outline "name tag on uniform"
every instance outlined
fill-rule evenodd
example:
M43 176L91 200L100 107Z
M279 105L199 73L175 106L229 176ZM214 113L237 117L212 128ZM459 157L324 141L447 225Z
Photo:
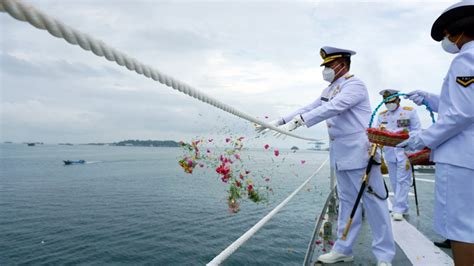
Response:
M388 124L388 122L386 121L382 121L381 124Z
M410 126L410 119L400 119L398 120L397 121L397 126L400 127L406 127Z
M325 97L321 97L321 100L327 102L328 102L329 99Z

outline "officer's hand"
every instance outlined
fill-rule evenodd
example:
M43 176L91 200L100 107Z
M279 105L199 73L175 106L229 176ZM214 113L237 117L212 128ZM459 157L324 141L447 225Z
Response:
M304 125L304 122L301 116L299 115L298 115L289 122L279 127L278 128L285 131L292 131L298 128L299 127ZM284 135L284 134L278 132L274 132L273 135L277 137L280 137Z
M404 97L407 98L411 100L416 104L418 105L422 105L423 104L423 100L428 96L428 93L424 91L420 90L416 90L409 93Z
M396 147L400 148L404 148L406 150L413 151L420 150L426 147L426 146L423 141L420 137L420 134L413 134L410 138L398 144Z
M280 118L269 122L269 124L275 127L276 127L280 126L284 124L284 122L282 118ZM255 125L255 130L258 134L259 133L265 134L269 129L263 126L259 125Z

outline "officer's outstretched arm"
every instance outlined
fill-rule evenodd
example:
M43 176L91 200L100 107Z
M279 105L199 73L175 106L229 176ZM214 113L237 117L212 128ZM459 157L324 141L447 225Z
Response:
M307 127L309 127L327 119L337 115L352 107L360 102L364 99L368 97L366 88L364 84L360 81L353 81L348 84L345 84L344 86L338 94L326 104L322 105L311 111L301 115Z
M321 104L321 97L318 97L316 100L309 104L287 115L283 117L283 120L287 123L292 120L295 116L303 114L309 112L314 109L320 106Z

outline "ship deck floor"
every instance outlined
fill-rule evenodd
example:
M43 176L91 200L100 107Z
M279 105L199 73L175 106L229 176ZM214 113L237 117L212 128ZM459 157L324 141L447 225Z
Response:
M433 241L444 241L443 237L437 234L432 227L434 199L434 174L430 173L421 173L415 172L417 188L420 216L417 216L414 194L412 187L409 197L410 210L404 221L392 221L392 226L397 249L395 257L392 262L393 266L402 265L454 265L452 258L452 254L450 249L441 249L433 245ZM372 253L371 248L372 238L368 222L364 219L358 238L353 250L354 260L353 262L330 264L333 265L376 265L377 261ZM310 265L323 265L323 263L317 261L317 257L322 254L320 250L315 249ZM384 177L388 186L390 183L388 177ZM392 205L389 201L389 209Z

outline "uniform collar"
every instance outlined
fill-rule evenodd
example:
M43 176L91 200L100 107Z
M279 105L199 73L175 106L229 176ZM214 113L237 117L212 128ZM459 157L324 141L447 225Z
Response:
M350 77L351 75L348 71L347 73L340 77L336 80L331 83L330 86L333 86L339 84L343 81L347 79L347 77Z
M471 41L466 43L461 47L460 52L466 51L466 50L470 49L474 49L474 40Z

